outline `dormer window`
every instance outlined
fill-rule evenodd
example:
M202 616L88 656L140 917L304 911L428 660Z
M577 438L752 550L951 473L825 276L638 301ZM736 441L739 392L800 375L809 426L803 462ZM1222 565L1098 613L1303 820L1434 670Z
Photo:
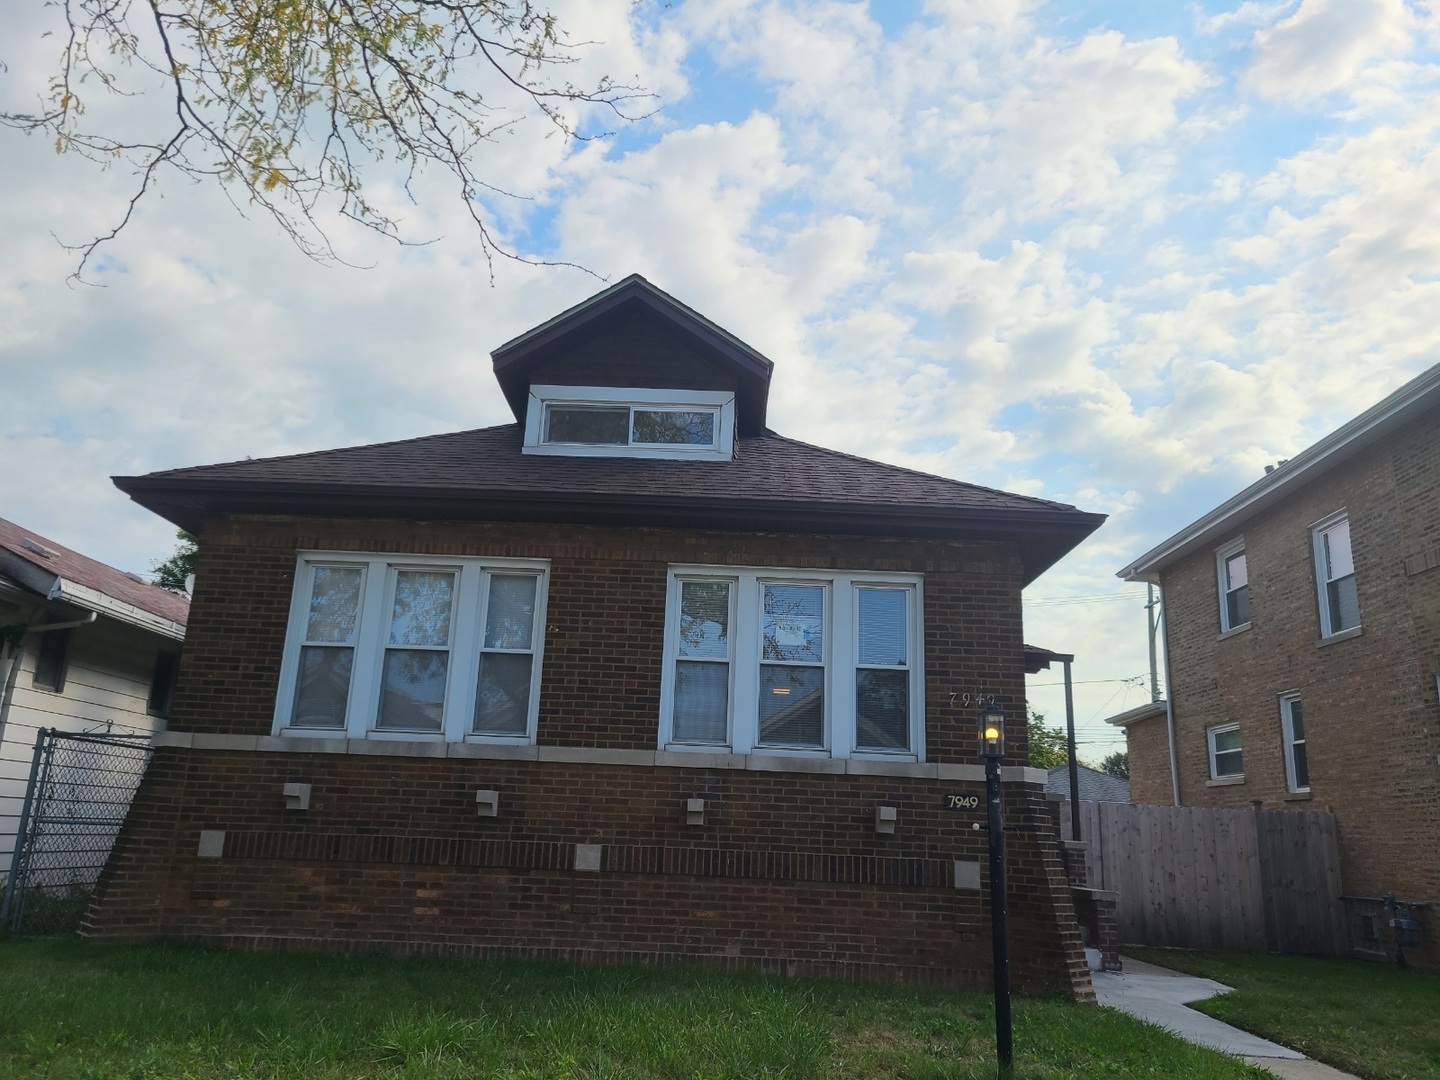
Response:
M660 390L629 388L531 385L527 414L524 452L534 454L585 456L622 456L685 460L727 460L733 455L734 393L681 389Z

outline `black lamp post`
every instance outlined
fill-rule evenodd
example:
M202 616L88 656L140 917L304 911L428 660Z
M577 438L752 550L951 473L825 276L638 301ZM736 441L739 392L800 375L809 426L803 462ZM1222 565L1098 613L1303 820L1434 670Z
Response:
M993 962L998 1073L1001 1078L1010 1076L1013 1063L1012 1026L1011 1014L1002 808L1000 776L1000 765L1004 752L1004 713L992 704L981 711L979 719L980 750L985 760Z

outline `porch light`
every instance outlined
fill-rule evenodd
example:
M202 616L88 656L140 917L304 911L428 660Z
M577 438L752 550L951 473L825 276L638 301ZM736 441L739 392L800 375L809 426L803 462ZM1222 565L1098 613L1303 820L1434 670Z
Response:
M1004 712L993 704L982 710L979 717L979 735L982 756L989 758L1001 758L1004 754Z

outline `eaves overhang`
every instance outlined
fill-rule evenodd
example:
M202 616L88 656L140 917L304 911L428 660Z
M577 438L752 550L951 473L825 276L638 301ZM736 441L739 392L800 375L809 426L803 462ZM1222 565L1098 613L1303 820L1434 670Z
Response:
M1224 541L1248 520L1440 404L1440 365L1435 365L1394 392L1385 399L1309 447L1120 570L1116 576L1126 581L1159 583L1160 571L1196 552Z
M1104 723L1123 728L1147 720L1167 716L1167 707L1164 700L1145 703L1137 707L1104 719Z
M50 572L16 556L4 548L0 548L0 574L14 582L43 602L55 602L106 616L121 622L179 641L184 639L186 626L103 592Z
M1022 560L1027 585L1100 527L1106 516L1057 507L1023 511L915 505L800 502L778 499L660 496L631 494L425 488L406 488L390 485L230 482L137 476L111 479L136 502L187 531L199 533L207 515L219 513L324 517L496 521L690 529L883 536L905 538L998 540L1016 543Z
M524 424L532 369L572 349L590 337L620 325L637 314L650 313L674 328L698 354L735 376L737 383L737 428L742 437L763 434L773 363L752 347L638 275L631 276L491 351L494 373L517 420Z

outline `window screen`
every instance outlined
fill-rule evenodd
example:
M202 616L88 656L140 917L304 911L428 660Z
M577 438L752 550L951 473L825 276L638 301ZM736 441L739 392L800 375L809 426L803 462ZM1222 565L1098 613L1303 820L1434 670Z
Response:
M441 730L448 669L455 573L443 571L398 570L395 577L389 636L383 664L381 696L377 724L380 728L431 731Z
M762 662L760 669L759 742L763 745L814 747L824 746L824 626L825 588L819 586L766 584L763 593L762 640Z
M860 749L887 750L908 750L910 735L908 640L908 614L909 590L892 588L861 588L856 591L858 642L856 682L856 747Z
M538 576L530 574L495 574L489 578L483 639L473 731L484 734L525 735L529 729Z
M344 728L350 687L364 573L360 567L316 565L311 568L311 587L304 642L300 649L298 677L291 724L298 727Z

